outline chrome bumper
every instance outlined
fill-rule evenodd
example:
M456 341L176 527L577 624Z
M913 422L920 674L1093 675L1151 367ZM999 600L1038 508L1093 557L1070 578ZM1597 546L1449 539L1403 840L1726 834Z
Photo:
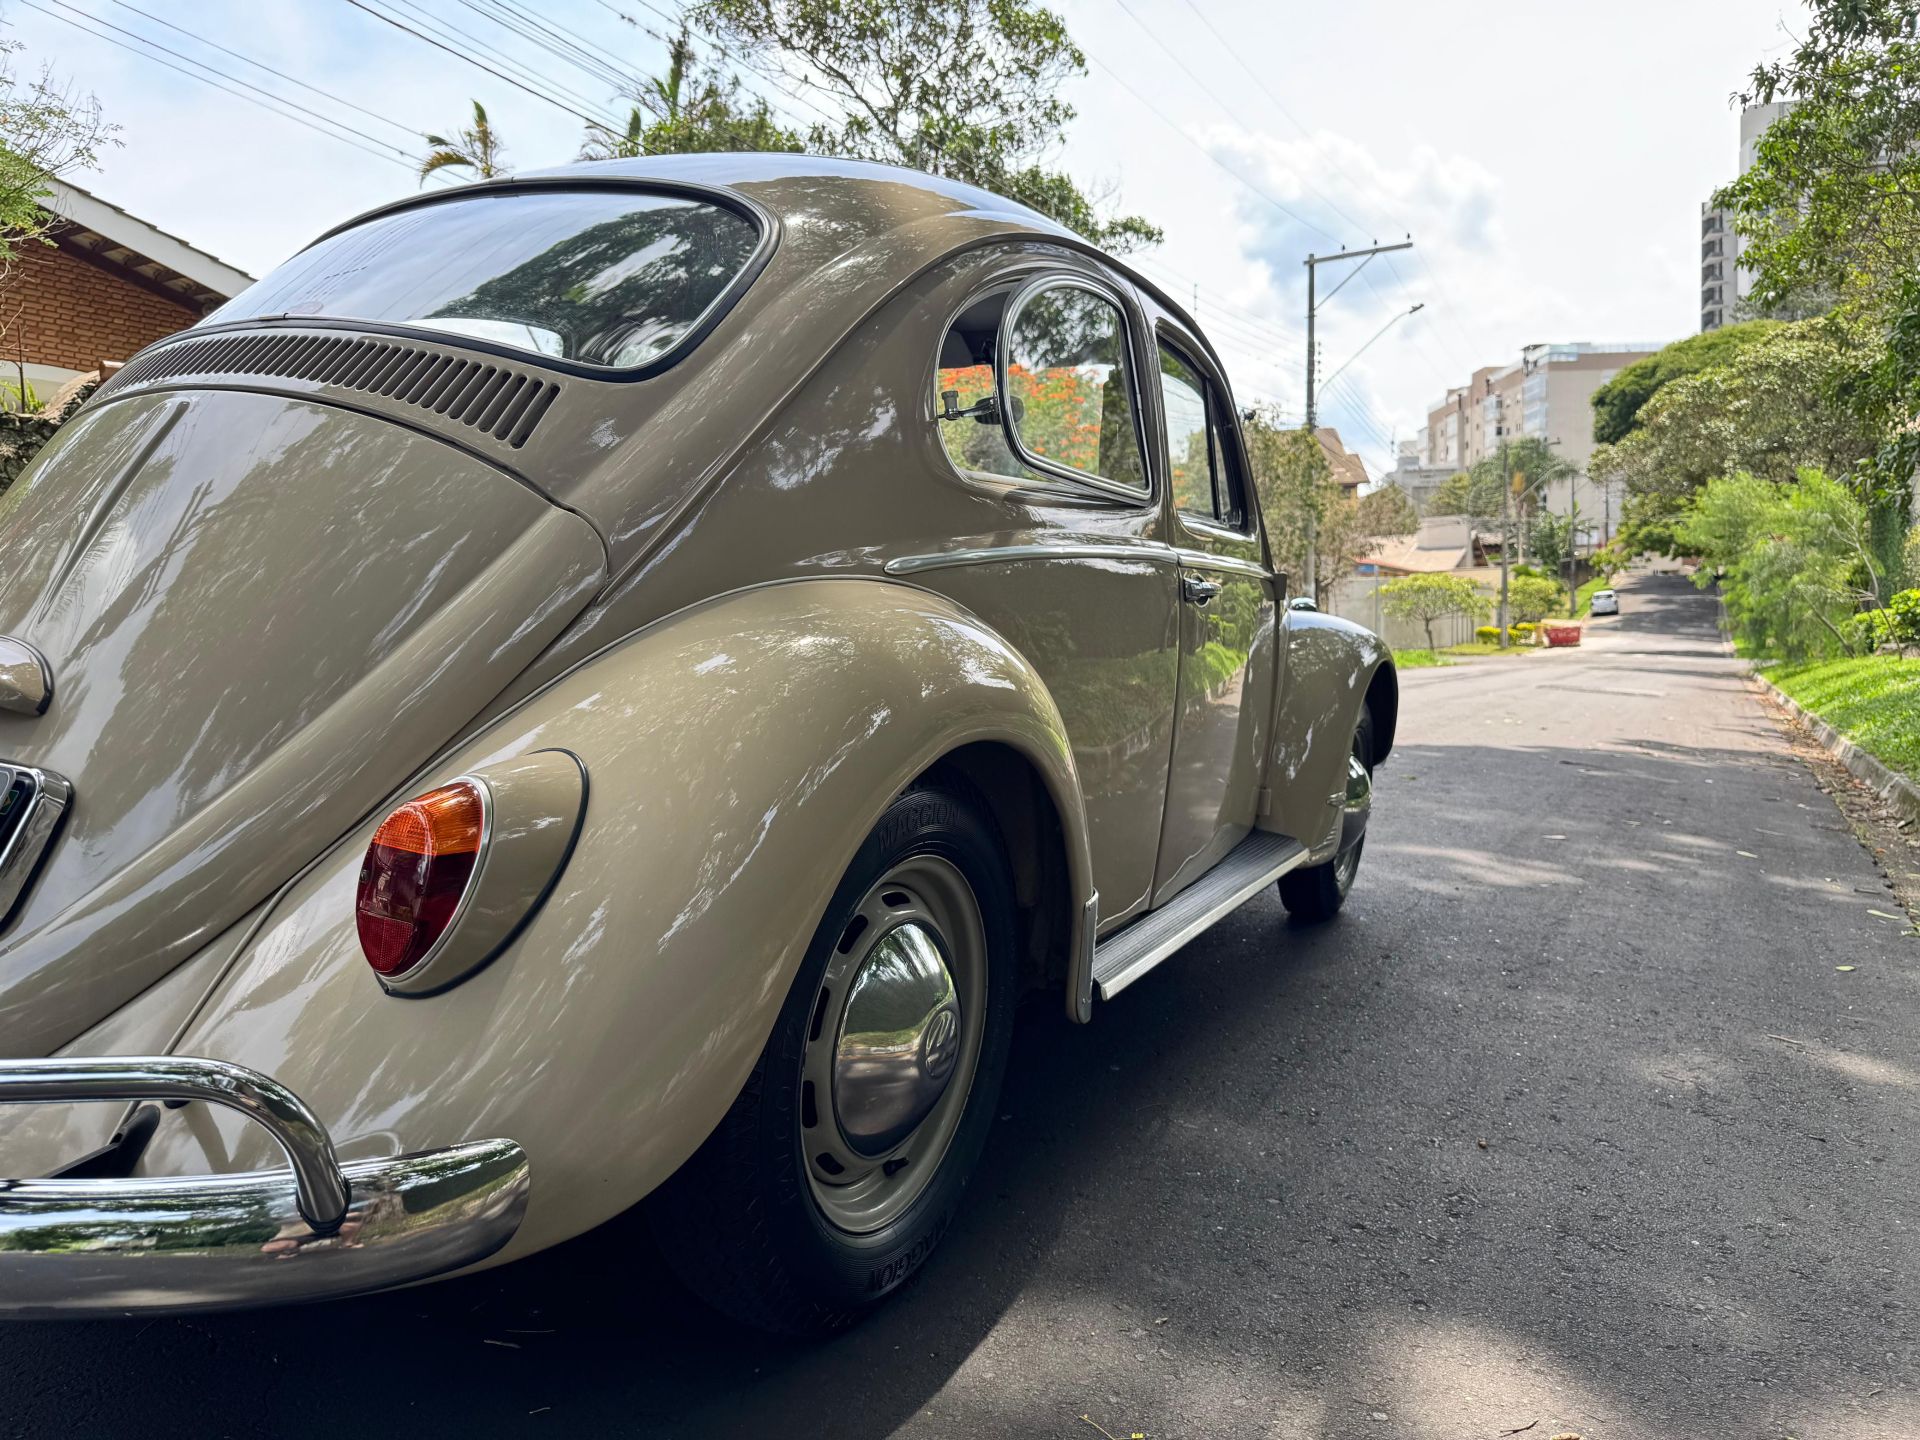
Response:
M386 1288L470 1265L506 1245L525 1215L529 1165L521 1146L506 1139L484 1140L387 1159L340 1163L325 1128L296 1095L265 1075L223 1061L177 1057L0 1061L0 1103L167 1100L208 1102L237 1110L269 1130L289 1158L290 1170L173 1178L0 1180L0 1318L17 1319L214 1310L332 1298Z

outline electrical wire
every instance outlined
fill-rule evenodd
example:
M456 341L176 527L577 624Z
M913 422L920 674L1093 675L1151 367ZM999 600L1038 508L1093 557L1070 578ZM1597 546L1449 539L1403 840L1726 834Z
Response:
M389 151L402 159L410 158L407 151L378 137L336 120L286 97L265 89L158 42L62 0L49 0L56 6L159 52L200 68L317 121ZM43 13L52 14L38 5L33 5Z
M210 72L205 75L189 69L36 3L32 0L19 0L23 5L137 57L224 92L280 118L288 120L382 160L400 165L417 174L419 162L416 157L401 158L382 142L376 142L381 148L363 143L300 114L291 113L212 77L217 76L243 82L199 61L191 62ZM154 43L135 36L145 44Z
M404 125L341 96L311 84L210 39L205 36L131 4L128 0L110 0L113 4L264 72L405 133L412 139L417 139L421 133L417 128Z
M606 125L607 117L596 118L557 98L498 70L473 56L463 54L457 49L414 28L403 21L376 10L362 0L345 0L348 4L374 18L459 59L591 125Z

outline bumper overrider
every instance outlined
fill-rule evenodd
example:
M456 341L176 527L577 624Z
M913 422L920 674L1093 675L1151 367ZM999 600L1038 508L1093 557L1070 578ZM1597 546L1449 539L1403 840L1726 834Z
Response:
M268 1130L289 1158L289 1170L184 1177L0 1180L0 1318L22 1319L215 1310L333 1298L391 1287L473 1264L500 1249L517 1231L527 1204L530 1165L522 1148L510 1139L481 1140L389 1158L340 1163L326 1129L298 1097L267 1075L225 1062L182 1056L0 1061L0 1104L105 1101L205 1102L235 1109Z

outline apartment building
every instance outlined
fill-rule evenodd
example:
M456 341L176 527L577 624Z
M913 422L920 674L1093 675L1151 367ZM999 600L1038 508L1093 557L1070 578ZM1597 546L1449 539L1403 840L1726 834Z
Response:
M1703 333L1734 321L1736 304L1752 292L1752 274L1740 263L1741 240L1732 233L1730 212L1714 207L1711 197L1700 206L1701 281L1700 286L1700 328ZM1764 132L1791 107L1788 101L1746 107L1740 116L1739 174L1744 175L1755 162L1757 145Z
M1564 516L1577 502L1584 546L1609 540L1618 521L1618 498L1585 475L1593 449L1591 396L1623 368L1661 348L1658 344L1565 343L1530 346L1514 363L1477 369L1467 384L1452 389L1429 407L1420 456L1421 468L1457 473L1498 452L1501 441L1527 436L1547 440L1575 474L1552 485L1544 498L1549 509Z

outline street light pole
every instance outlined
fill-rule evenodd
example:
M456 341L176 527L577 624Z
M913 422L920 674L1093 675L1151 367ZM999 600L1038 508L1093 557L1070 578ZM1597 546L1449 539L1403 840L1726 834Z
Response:
M1329 302L1375 255L1411 248L1413 242L1409 239L1398 243L1343 251L1323 256L1309 253L1304 262L1308 272L1306 335L1305 426L1308 436L1317 442L1316 365L1315 323L1319 302L1317 298L1317 267L1322 264L1359 258L1363 262L1326 296ZM1307 511L1305 573L1305 593L1317 601L1317 522L1311 503Z

